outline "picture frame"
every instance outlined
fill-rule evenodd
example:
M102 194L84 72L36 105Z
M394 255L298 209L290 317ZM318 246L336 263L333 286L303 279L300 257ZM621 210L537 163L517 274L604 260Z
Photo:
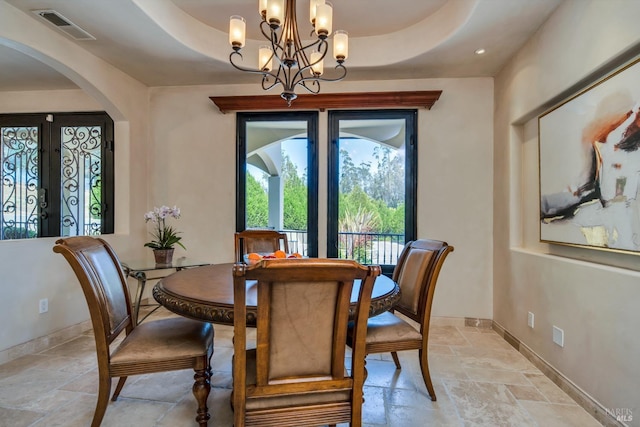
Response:
M539 142L540 242L551 243L636 254L640 254L640 57L606 76L538 117Z

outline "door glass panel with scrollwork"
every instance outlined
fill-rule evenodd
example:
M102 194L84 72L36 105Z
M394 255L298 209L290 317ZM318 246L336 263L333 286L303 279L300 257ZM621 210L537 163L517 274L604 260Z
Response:
M2 213L0 228L0 239L21 239L38 237L38 226L37 195L39 178L38 157L38 127L9 126L0 128L2 137L2 148L0 153L2 186L0 188L0 197L2 204Z
M102 211L101 191L102 179L102 135L100 126L63 126L61 130L61 236L94 235L100 235Z

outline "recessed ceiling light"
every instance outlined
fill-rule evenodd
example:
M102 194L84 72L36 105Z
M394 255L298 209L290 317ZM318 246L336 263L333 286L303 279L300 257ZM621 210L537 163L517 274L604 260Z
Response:
M480 55L484 54L486 51L486 50L482 48L478 48L480 49L475 50L475 54Z

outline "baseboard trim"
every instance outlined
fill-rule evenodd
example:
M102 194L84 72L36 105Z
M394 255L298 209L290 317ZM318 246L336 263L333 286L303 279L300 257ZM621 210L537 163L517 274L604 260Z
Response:
M82 334L92 329L91 321L89 320L67 327L49 334L9 348L4 350L0 351L0 364L6 363L23 356L40 352L61 344Z
M558 386L580 406L590 414L605 427L630 427L626 423L616 420L615 415L597 401L554 367L551 365L497 322L493 321L493 328L497 333L541 371L546 376Z

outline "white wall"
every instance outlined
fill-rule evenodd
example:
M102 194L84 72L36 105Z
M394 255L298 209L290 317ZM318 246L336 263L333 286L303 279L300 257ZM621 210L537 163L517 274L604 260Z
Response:
M418 123L419 137L418 236L446 240L456 248L443 268L433 310L434 315L444 316L492 318L491 240L492 232L492 188L491 184L493 87L492 78L399 81L349 82L323 86L333 91L443 90L443 94L431 110L420 109ZM155 88L151 92L151 136L152 142L150 204L178 204L183 214L179 224L189 256L220 262L231 262L233 258L233 234L235 227L235 114L221 114L207 97L233 94L240 95L259 94L259 86L255 85ZM326 112L320 114L320 188L319 192L321 220L320 229L321 251L326 234L326 178L327 165Z
M496 78L496 95L494 166L494 319L587 393L609 409L626 408L639 414L640 346L636 330L640 320L640 265L636 256L562 247L539 243L537 115L585 83L585 79L640 44L640 27L636 24L640 11L640 2L628 0L568 0L562 4L543 27ZM562 328L565 333L564 349L552 343L552 325ZM535 329L527 328L527 311L535 313ZM639 417L634 417L633 425L640 425Z
M405 81L343 82L330 87L335 91L411 90L443 89L443 95L431 111L419 110L419 183L418 236L446 239L456 248L443 269L433 314L440 316L492 317L607 407L638 410L638 395L640 343L634 329L640 322L638 272L604 265L608 262L626 266L637 264L637 257L601 254L582 250L562 251L537 243L537 216L531 213L537 202L536 115L550 105L555 98L612 59L640 42L640 2L629 0L567 0L496 80L494 114L492 79L450 79ZM71 78L85 94L62 92L50 97L27 94L14 106L23 112L32 108L55 108L72 101L75 108L105 109L116 120L116 235L108 237L123 258L147 254L141 247L147 236L142 213L155 204L178 204L184 212L180 224L190 255L219 262L232 260L232 234L234 229L235 115L221 115L207 98L212 95L257 94L253 86L216 86L152 89L150 102L147 88L12 7L0 1L0 42L28 53ZM88 319L79 287L63 259L50 251L55 238L30 241L0 241L0 324L0 351ZM564 349L551 345L550 328L553 323L565 329L566 341ZM47 315L37 315L37 299L49 297L50 309ZM320 200L326 193L326 163L320 169ZM526 328L526 311L536 312L536 329ZM326 141L326 114L320 114L320 140ZM11 101L0 95L0 111L12 110ZM326 159L326 145L321 145L321 159Z
M64 74L79 86L80 90L0 94L0 111L23 111L104 109L114 118L116 130L116 234L107 237L122 258L150 257L150 251L142 247L148 236L142 215L150 207L163 204L178 205L184 214L176 225L183 233L189 256L215 262L232 261L235 201L235 114L220 114L208 96L262 94L259 85L178 87L149 89L75 45L57 33L0 0L0 42L31 55ZM438 316L491 318L492 314L492 155L493 81L488 78L355 82L348 81L326 86L329 91L443 90L443 94L431 110L419 109L419 175L418 236L446 240L456 248L442 271L433 312ZM0 241L0 291L0 323L7 326L0 331L0 363L7 358L7 349L87 320L88 316L80 288L63 258L51 251L55 237L25 241ZM320 201L320 212L326 212L326 113L321 113L320 120ZM36 310L39 298L49 298L49 312L40 316ZM326 219L320 218L320 244L326 243ZM185 254L179 248L177 256Z
M115 202L116 234L107 237L123 257L142 252L142 244L146 234L142 217L146 207L147 170L148 88L98 58L91 55L60 34L0 0L0 43L32 56L70 78L81 89L68 91L8 92L0 93L0 112L33 112L105 110L115 121L115 136L116 198ZM0 324L4 325L0 330L0 363L12 357L11 348L40 337L46 336L87 320L88 313L82 292L70 268L62 256L52 253L55 238L43 238L26 241L0 241ZM49 313L38 314L38 301L42 298L49 298ZM129 222L132 217L139 221Z

